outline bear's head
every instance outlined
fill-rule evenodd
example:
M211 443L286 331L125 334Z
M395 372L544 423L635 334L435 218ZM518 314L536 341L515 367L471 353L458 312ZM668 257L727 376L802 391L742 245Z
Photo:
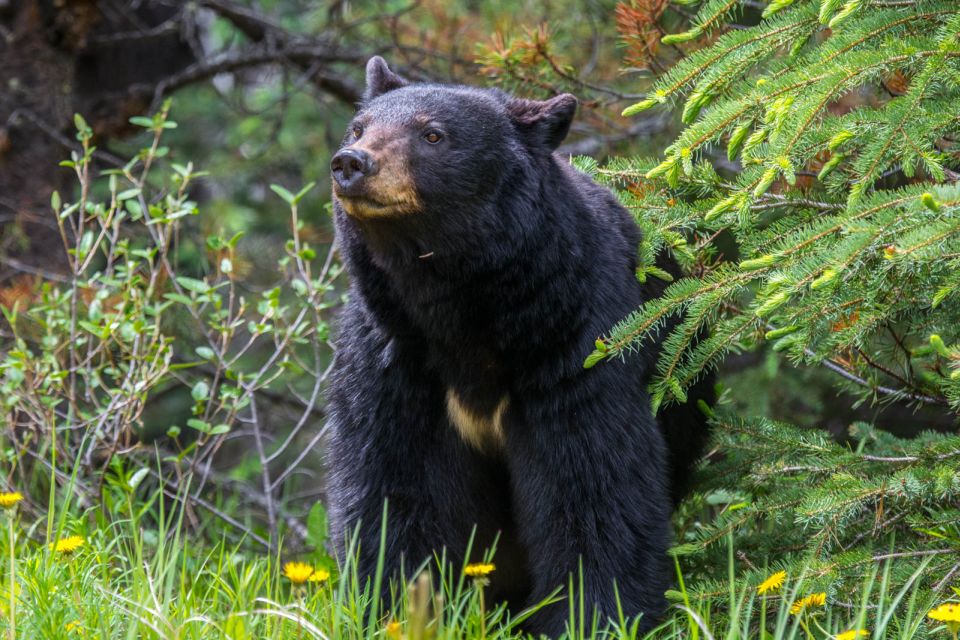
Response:
M379 221L410 221L422 228L448 227L457 216L474 216L471 220L457 220L458 229L465 225L494 225L496 220L478 218L494 216L506 191L536 173L530 169L550 156L566 135L577 105L575 96L563 94L546 101L520 100L498 90L449 85L411 83L391 71L381 57L373 57L366 66L366 90L356 116L349 125L340 148L331 161L334 194L344 212L353 219L372 225Z

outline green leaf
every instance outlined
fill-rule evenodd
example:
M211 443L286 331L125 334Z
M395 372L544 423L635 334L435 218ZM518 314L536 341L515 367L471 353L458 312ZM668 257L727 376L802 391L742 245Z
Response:
M178 284L185 289L197 293L204 294L209 292L212 288L205 281L183 276L180 276L175 279Z
M276 184L271 184L270 189L280 196L280 197L290 205L294 205L296 201L296 197L288 190L281 186Z
M187 425L192 428L203 433L209 433L211 428L208 423L199 419L192 418L187 420Z
M134 116L129 118L130 123L144 128L151 129L156 125L153 119L148 117L142 116Z
M298 192L294 197L295 202L299 202L316 184L316 182L311 181Z
M195 402L200 402L205 400L208 398L210 389L209 385L206 381L200 380L191 388L191 395Z
M215 359L215 352L209 347L204 346L200 346L195 349L195 353L199 356L205 360L212 361Z
M326 509L323 503L318 501L311 507L306 521L307 533L307 540L315 549L324 549L328 534L328 519Z

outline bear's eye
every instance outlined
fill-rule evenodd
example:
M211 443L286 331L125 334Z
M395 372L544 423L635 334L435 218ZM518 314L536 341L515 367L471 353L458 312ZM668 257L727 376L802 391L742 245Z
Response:
M424 135L424 139L428 142L432 144L436 144L442 139L442 135L436 131L429 131Z
M359 125L354 125L352 129L352 132L355 139L359 139L361 136L363 132L363 128Z

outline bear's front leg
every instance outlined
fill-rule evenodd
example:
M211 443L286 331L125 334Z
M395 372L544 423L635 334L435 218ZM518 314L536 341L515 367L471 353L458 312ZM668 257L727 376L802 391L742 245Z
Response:
M617 598L626 615L644 614L642 628L651 628L664 609L664 594L671 576L666 554L669 540L670 503L665 448L649 406L649 400L628 363L611 362L551 388L516 399L507 434L514 507L529 560L533 583L532 604L546 597L560 586L564 595L571 575L576 590L581 566L587 621L595 608L603 620L617 617ZM528 630L554 637L563 633L569 610L566 601L549 606L531 618Z
M332 542L342 563L348 540L357 532L354 551L361 580L374 576L379 551L384 501L388 510L385 538L385 594L391 577L397 578L402 567L408 580L415 569L447 548L450 561L461 561L475 523L485 524L490 508L484 501L493 499L485 489L476 456L462 443L446 419L445 391L426 366L423 348L414 337L392 335L379 324L357 295L344 311L336 363L329 390L328 494Z

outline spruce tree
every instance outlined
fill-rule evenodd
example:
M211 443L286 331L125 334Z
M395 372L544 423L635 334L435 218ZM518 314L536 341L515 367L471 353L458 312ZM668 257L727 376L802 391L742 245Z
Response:
M644 305L600 338L584 366L603 366L603 361L641 348L673 318L683 318L668 334L650 390L655 406L685 400L686 389L731 352L768 346L801 365L831 368L838 381L865 401L907 403L955 419L960 409L960 2L953 0L770 0L750 26L730 28L732 20L756 10L757 3L738 0L706 0L691 18L688 30L663 37L663 43L694 50L656 81L647 98L624 110L627 116L651 109L677 109L685 127L659 158L620 158L601 166L583 159L580 167L617 188L644 231L637 278L671 278L656 267L655 256L666 249L682 260L693 275L669 284L663 296ZM676 550L694 562L725 550L729 535L760 579L764 564L806 572L835 597L870 572L875 560L893 551L903 582L913 573L912 560L930 562L923 584L938 590L957 582L960 566L960 435L931 432L901 440L863 423L852 424L844 442L765 419L735 417L721 407L715 410L718 445L703 474L702 491L726 506L712 523L691 525Z

